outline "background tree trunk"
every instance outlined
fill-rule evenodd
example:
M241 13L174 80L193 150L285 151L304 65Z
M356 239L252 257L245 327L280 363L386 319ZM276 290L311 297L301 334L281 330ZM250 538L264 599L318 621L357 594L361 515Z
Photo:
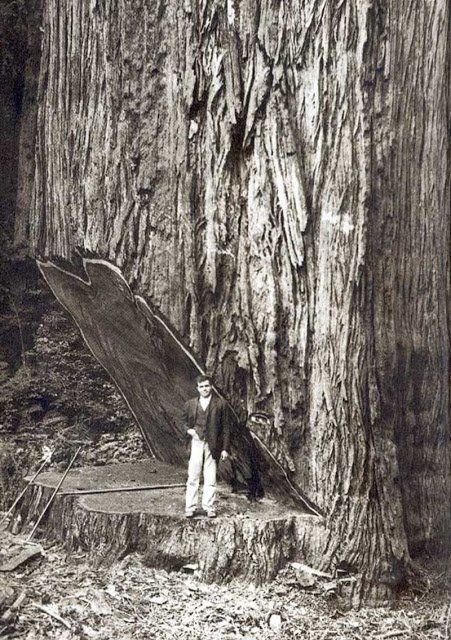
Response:
M310 0L306 3L161 1L43 0L43 38L38 98L36 161L33 200L29 220L18 217L16 241L38 254L71 257L79 246L119 265L136 293L145 293L175 325L241 411L269 410L296 463L296 479L312 500L327 512L330 536L322 552L324 567L346 560L365 573L361 594L384 596L400 577L397 568L411 551L443 544L449 527L449 436L447 303L449 255L446 166L446 51L448 16L445 0L343 1Z
M15 220L19 219L28 224L29 211L34 174L35 133L36 121L36 95L40 62L40 44L41 4L40 0L29 0L26 7L11 0L5 0L0 7L0 139L2 158L0 169L0 208L1 212L0 233L1 242L0 259L2 270L0 277L1 284L6 284L9 274L4 267L5 262L11 257L11 250L14 239Z

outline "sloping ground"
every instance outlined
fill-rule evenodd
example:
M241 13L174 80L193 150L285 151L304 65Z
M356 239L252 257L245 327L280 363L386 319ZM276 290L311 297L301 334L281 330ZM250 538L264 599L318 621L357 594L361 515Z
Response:
M75 466L101 465L113 462L126 462L149 457L143 447L142 436L126 404L106 373L89 351L71 320L49 292L43 292L38 286L32 291L26 290L26 283L21 281L14 291L17 295L15 302L19 315L0 319L1 344L13 343L20 350L19 325L24 349L18 361L0 362L0 468L0 508L7 509L17 494L17 487L23 476L33 473L39 466L44 445L53 451L51 467L60 470L65 468L79 445L84 445Z
M218 498L218 517L214 520L203 517L187 520L184 516L184 486L175 488L75 496L67 493L78 490L173 484L185 484L185 474L174 467L153 460L132 464L121 464L79 469L69 473L60 490L64 495L57 495L44 526L46 536L63 542L67 550L72 552L87 551L92 562L97 565L108 565L134 550L146 555L148 565L166 568L179 568L188 562L198 565L200 578L208 582L226 582L235 576L259 584L272 579L288 560L300 559L316 564L315 554L325 530L321 518L304 513L298 509L283 507L275 499L266 498L260 501L249 501L244 495L231 493L230 488L224 484L220 486ZM26 530L39 516L61 475L50 472L41 475L14 514L12 530Z

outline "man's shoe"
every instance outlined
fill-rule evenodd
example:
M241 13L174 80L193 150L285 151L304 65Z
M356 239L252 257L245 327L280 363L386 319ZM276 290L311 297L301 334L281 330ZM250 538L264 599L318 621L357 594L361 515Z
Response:
M208 511L210 512L207 512L207 517L210 518L216 518L217 516L216 512L212 511Z
M190 519L194 518L194 512L186 512L185 515L185 517Z

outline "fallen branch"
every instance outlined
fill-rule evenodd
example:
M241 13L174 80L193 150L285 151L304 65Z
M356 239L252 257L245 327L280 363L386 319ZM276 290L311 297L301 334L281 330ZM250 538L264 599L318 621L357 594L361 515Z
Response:
M59 622L65 626L67 627L65 628L71 629L71 625L65 620L57 613L55 612L51 606L40 605L36 603L33 603L35 607L36 608L45 613Z
M10 608L5 611L1 618L2 623L3 622L9 622L13 616L15 612L19 609L25 598L25 592L22 592L11 606Z

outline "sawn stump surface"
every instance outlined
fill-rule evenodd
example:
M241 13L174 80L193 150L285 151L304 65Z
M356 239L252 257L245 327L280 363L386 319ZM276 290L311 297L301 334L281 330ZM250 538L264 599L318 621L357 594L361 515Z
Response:
M186 474L183 469L153 460L140 462L74 469L69 473L44 520L40 530L43 535L62 541L69 551L86 551L95 565L107 565L133 551L143 553L146 564L160 568L177 569L188 563L198 564L200 577L206 581L225 582L235 577L252 581L257 584L272 579L288 560L311 561L325 529L322 519L267 497L257 502L248 500L245 494L232 493L228 485L219 484L217 498L217 519L210 519L201 513L192 520L184 517L184 487L83 495L73 495L69 492L124 487L136 487L186 483ZM59 472L52 471L40 475L17 508L14 516L16 528L24 528L38 517L61 476Z

